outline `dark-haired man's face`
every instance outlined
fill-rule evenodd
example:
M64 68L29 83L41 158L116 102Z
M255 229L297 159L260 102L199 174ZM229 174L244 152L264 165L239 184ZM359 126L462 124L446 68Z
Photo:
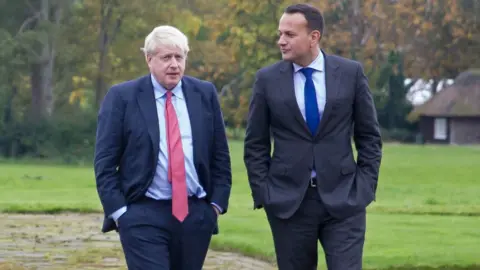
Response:
M312 35L309 30L307 21L303 14L299 13L290 14L284 13L280 20L278 29L279 37L278 44L284 60L289 60L303 66L310 64L312 55L312 48L317 47L317 40Z

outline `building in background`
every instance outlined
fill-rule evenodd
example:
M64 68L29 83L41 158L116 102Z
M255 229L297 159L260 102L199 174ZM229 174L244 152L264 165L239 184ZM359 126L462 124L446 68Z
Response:
M416 107L410 116L419 119L419 126L421 134L425 143L433 143L456 144L460 145L469 144L480 144L480 70L472 70L461 73L455 80L453 84L448 86L424 103Z

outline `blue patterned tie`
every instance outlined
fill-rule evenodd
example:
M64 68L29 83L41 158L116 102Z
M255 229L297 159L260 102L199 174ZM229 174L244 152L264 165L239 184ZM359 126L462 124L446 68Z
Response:
M318 107L315 88L314 83L312 77L314 70L313 68L302 68L300 71L303 73L306 79L304 90L305 113L306 119L307 124L313 136L314 135L320 122L320 113Z

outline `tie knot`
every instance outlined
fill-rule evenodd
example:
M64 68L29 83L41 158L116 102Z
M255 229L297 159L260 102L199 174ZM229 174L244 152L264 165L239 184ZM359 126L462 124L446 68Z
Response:
M167 99L171 99L173 94L172 91L168 90L166 92L166 97Z
M304 75L307 79L313 78L312 77L312 75L314 71L314 69L312 68L306 67L308 68L303 68L300 70Z

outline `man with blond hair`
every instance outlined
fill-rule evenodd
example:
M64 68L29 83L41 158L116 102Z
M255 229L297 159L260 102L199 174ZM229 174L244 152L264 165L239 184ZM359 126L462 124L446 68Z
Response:
M94 164L97 189L105 214L102 232L118 231L129 269L182 270L198 270L202 269L212 235L218 233L217 216L227 212L231 186L231 166L224 123L215 87L212 83L184 75L186 60L189 49L187 36L172 26L158 26L146 37L143 51L151 74L115 85L109 89L99 109Z

